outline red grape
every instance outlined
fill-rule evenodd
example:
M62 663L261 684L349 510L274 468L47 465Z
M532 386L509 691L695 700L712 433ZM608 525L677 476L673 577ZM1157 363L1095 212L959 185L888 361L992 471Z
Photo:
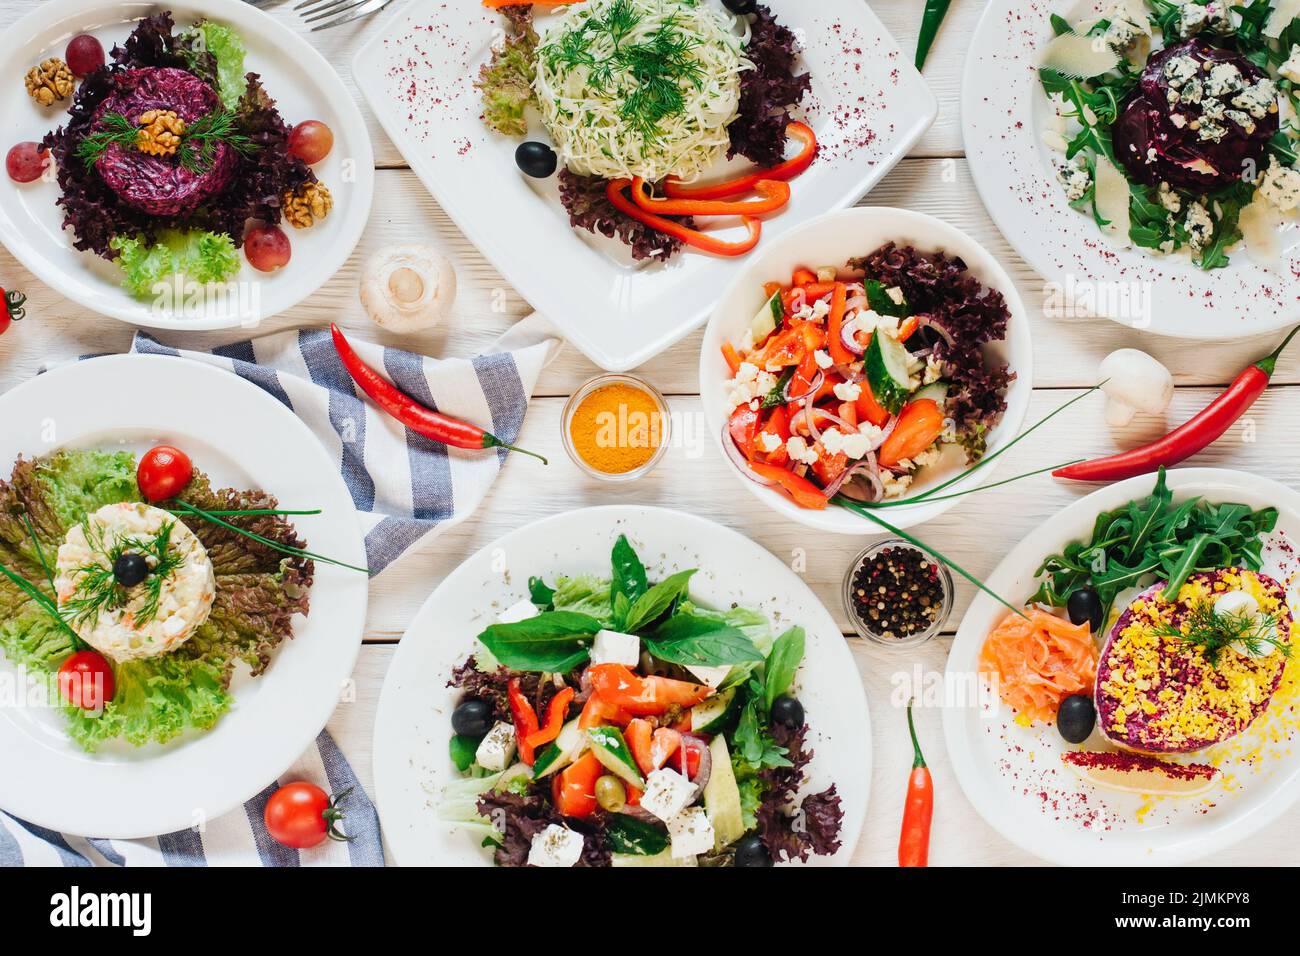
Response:
M254 227L246 234L244 247L246 256L253 268L265 272L273 272L289 263L291 256L291 245L287 236L279 227L268 225Z
M333 133L327 125L319 121L309 120L298 124L290 134L288 146L290 154L310 165L320 162L332 149L334 140Z
M48 150L40 143L28 141L19 143L11 148L6 157L6 169L11 179L20 183L30 183L40 178L51 159Z
M67 47L65 57L68 66L75 76L84 77L105 65L106 60L104 50L99 40L89 34L82 34L72 38Z

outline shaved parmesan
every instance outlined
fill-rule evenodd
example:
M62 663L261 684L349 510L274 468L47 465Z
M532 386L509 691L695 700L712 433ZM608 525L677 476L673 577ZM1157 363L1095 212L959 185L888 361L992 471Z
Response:
M1277 39L1292 21L1300 15L1300 0L1273 0L1273 8L1269 18L1262 32L1266 37Z
M1128 181L1116 166L1105 155L1096 155L1095 204L1097 214L1109 223L1101 229L1108 242L1119 248L1127 248L1130 244L1130 190Z
M1067 77L1083 79L1099 76L1113 70L1120 63L1120 56L1102 41L1101 37L1082 36L1068 32L1053 39L1043 51L1041 66L1058 72Z
M1269 268L1279 264L1281 256L1281 246L1278 227L1277 214L1262 197L1257 196L1251 203L1242 209L1239 218L1239 227L1242 233L1248 257L1261 267Z

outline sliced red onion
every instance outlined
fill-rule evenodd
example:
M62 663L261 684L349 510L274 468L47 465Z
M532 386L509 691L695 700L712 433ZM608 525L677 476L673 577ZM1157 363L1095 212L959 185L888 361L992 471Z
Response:
M761 477L751 467L743 454L737 446L725 423L722 430L722 444L727 456L743 475L758 484L768 486L774 484L771 480Z
M884 499L884 486L879 474L874 453L869 453L867 457L851 468L847 470L836 488L838 492L854 500L870 503ZM860 477L866 482L867 487L864 491L857 482Z
M662 826L664 822L656 816L640 806L626 805L618 812L636 820L654 825Z
M865 351L865 347L860 344L856 337L857 332L861 330L861 316L856 316L843 324L841 330L841 339L843 346L855 355L861 356Z
M843 377L848 383L859 383L865 379L865 372L863 366L859 363L853 363L851 364L841 364L835 366L835 371Z
M824 374L819 370L814 376L805 393L797 397L790 396L790 388L794 381L796 376L791 376L790 380L787 382L783 391L783 396L787 402L792 401L798 401L802 400L808 396L814 395L821 386L824 380Z
M954 338L932 315L926 314L916 316L919 328L929 328L936 332L946 343L950 348L954 343Z
M857 430L855 426L843 419L823 409L810 409L804 406L790 419L790 427L792 432L798 431L801 426L806 426L811 436L817 441L821 441L821 431L816 426L816 422L819 418L828 424L832 424L844 431L850 433Z
M682 759L683 776L689 776L689 759L684 751L689 744L698 749L700 756L700 763L693 781L696 785L696 791L692 801L699 799L708 783L711 775L711 752L706 742L701 738L691 734L683 734L681 740L683 750Z
M855 295L846 299L846 314L857 312L866 311L869 307L869 303L865 295Z

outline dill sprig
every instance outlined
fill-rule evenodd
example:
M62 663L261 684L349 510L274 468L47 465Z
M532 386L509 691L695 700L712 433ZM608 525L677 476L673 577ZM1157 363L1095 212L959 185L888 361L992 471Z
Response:
M78 158L88 167L97 164L110 145L117 145L125 148L134 147L137 141L140 127L121 113L105 113L101 119L102 127L84 137L77 145L75 151Z
M1206 661L1215 666L1223 649L1238 644L1252 657L1265 656L1264 649L1268 647L1280 650L1284 656L1290 656L1291 646L1279 636L1280 617L1275 614L1255 616L1244 612L1224 613L1217 610L1211 601L1202 601L1190 605L1180 624L1165 621L1154 630L1158 636L1173 638L1202 648Z
M87 521L83 526L91 549L105 556L107 564L95 563L86 565L73 572L78 581L76 592L63 604L74 626L80 626L94 620L103 612L125 607L143 593L143 599L132 616L135 628L149 624L156 618L165 584L184 563L184 558L170 548L175 522L167 522L150 541L135 537L119 537L107 545L100 528ZM139 554L150 563L150 572L143 583L128 589L117 582L114 569L118 560L127 553Z
M252 139L238 130L237 117L233 111L223 109L206 114L186 127L177 154L179 165L197 174L206 172L215 160L217 145L224 144L242 156L247 156L258 147ZM87 167L97 164L111 144L130 149L137 144L140 126L121 113L106 113L100 120L103 127L84 137L76 146L76 155Z

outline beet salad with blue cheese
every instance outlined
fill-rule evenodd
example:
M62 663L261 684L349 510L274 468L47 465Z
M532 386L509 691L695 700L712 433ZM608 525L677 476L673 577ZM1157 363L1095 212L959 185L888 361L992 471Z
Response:
M478 647L447 682L463 694L451 715L450 758L462 776L443 789L437 810L440 819L478 834L499 866L764 866L838 852L843 816L835 785L810 794L804 772L814 756L804 707L796 695L806 635L797 625L775 637L766 616L740 606L716 611L695 603L688 592L694 568L651 583L644 565L624 535L612 547L610 579L593 575L529 580L529 597L503 611L478 637Z

